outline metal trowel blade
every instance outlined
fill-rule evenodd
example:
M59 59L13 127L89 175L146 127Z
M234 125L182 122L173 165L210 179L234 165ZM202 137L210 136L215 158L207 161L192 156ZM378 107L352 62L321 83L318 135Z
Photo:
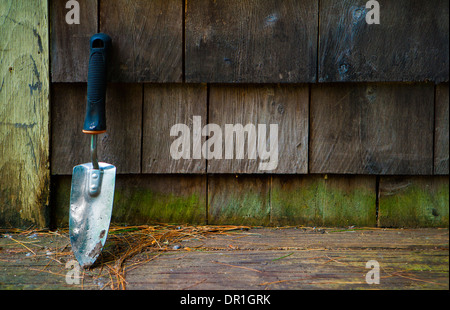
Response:
M77 260L82 268L88 268L94 263L101 252L107 238L111 217L113 205L116 171L116 167L110 164L99 162L99 170L93 169L92 163L88 163L75 166L73 170L70 201L69 226L69 234L73 252ZM101 181L99 188L94 195L91 191L91 176L93 172L99 174Z

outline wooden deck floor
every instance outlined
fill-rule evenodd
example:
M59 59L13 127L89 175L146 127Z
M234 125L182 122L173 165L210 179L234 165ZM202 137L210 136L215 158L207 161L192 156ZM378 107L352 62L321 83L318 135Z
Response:
M122 277L121 282L126 289L191 290L283 290L316 289L449 289L449 255L449 229L340 229L326 228L322 229L304 228L253 228L248 230L237 230L222 234L211 233L204 237L195 236L178 242L165 244L165 251L144 251L127 260L124 265L124 273L119 276L110 271L110 267L101 264L92 270L81 271L79 284L68 284L66 280L67 273L75 271L69 265L73 258L67 232L51 233L47 232L19 233L3 232L0 239L0 290L15 289L100 289L123 288L113 280ZM380 283L369 285L366 281L366 274L373 269L366 268L366 263L372 260L378 261L380 269Z

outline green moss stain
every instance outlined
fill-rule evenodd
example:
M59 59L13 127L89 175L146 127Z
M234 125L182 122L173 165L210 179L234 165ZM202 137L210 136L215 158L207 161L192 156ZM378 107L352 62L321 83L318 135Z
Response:
M256 225L269 225L270 210L269 197L269 178L265 176L250 176L242 175L238 177L227 175L229 176L214 176L209 179L208 198L209 196L208 207L208 224Z
M208 216L208 224L222 224L274 226L293 225L341 227L350 226L376 226L376 203L375 176L297 175L251 176L238 176L217 175L209 179L208 206L206 206L206 184L199 183L189 188L191 179L186 179L177 186L169 187L155 187L144 185L147 180L135 185L129 180L117 181L112 221L116 223L139 224L155 222L204 224ZM447 176L440 177L413 177L395 178L381 177L378 219L381 227L448 227L449 201L449 181ZM71 176L52 176L52 221L56 227L68 226ZM178 177L170 181L168 185L178 184Z
M199 194L183 195L178 195L174 193L162 193L149 190L137 190L128 195L120 191L116 191L114 201L113 222L125 222L134 224L138 224L152 222L177 223L184 223L201 224L205 222L205 203Z
M248 225L268 225L270 210L268 202L259 195L255 193L243 193L242 195L226 194L220 197L216 197L213 203L209 205L209 223L214 224L225 224Z
M144 188L140 185L136 186L124 179L119 175L116 180L116 184L112 217L111 222L116 223L135 225L158 222L171 223L178 223L205 224L205 219L206 199L205 194L194 189L184 192L190 192L190 194L180 193L173 189L171 190L163 189L160 191L154 189ZM71 176L53 176L52 197L52 215L54 226L59 227L68 227L71 181Z
M272 187L271 198L272 211L271 214L271 223L277 225L295 225L300 224L309 226L321 222L322 214L321 210L316 207L316 201L320 195L320 189L315 187L313 184L301 184L304 182L299 182L292 187L291 182L296 183L295 181L291 180L286 182L286 184L282 184L278 182L274 182Z
M310 176L274 177L271 196L272 215L271 218L271 223L275 225L295 225L318 226L348 226L352 225L363 226L376 226L375 185L375 177L331 176Z
M408 178L391 178L384 180L388 184L385 190L381 192L380 199L379 216L380 226L385 227L448 227L449 207L449 184L448 177L412 177Z

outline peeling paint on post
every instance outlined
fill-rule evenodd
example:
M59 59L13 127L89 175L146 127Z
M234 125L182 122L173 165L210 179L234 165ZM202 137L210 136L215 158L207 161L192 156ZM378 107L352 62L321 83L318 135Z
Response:
M0 26L1 30L0 51L0 186L0 227L21 227L33 224L40 228L48 225L46 214L48 210L49 192L49 98L48 23L48 4L46 0L42 1L26 0L21 1L9 0L1 0L0 5Z

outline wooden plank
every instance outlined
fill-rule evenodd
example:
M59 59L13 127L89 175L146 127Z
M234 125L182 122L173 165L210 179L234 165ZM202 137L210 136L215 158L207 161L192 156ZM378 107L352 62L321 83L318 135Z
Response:
M127 289L141 289L198 290L224 290L228 291L239 290L314 290L391 289L432 289L443 290L448 289L447 265L443 256L448 257L444 250L429 252L420 252L413 255L407 250L393 250L375 251L342 249L338 250L306 250L301 251L277 249L262 251L199 251L176 253L168 259L158 259L127 273ZM372 269L366 269L366 262L376 259L382 268L380 272L380 284L369 285L365 280L365 275ZM224 298L217 296L213 305L225 304ZM267 294L271 303L276 304L274 294ZM298 297L290 298L285 299L289 303L298 301ZM190 296L198 296L199 293L190 292ZM228 295L228 303L233 295Z
M350 81L431 81L440 82L449 80L449 2L445 0L422 1L418 0L392 0L380 2L380 24L366 24L366 14L371 10L366 8L367 0L324 0L320 2L319 77L319 82Z
M35 225L40 228L48 225L46 214L48 209L50 174L49 169L49 115L50 111L49 100L49 94L48 5L47 1L16 1L9 0L0 2L0 26L1 30L0 51L0 200L0 227L12 226L17 227Z
M107 89L106 100L107 133L100 136L99 141L98 155L100 160L115 165L119 174L137 173L141 173L141 147L142 125L142 101L143 86L138 84L109 84Z
M200 0L202 1L187 1L186 10L186 82L222 82L226 83L243 82L261 83L294 82L313 82L316 78L317 43L318 7L318 1L312 0L302 1L288 0L276 1L264 0L238 1L240 0L224 1Z
M107 290L112 289L112 279L117 290L116 270L109 270L120 263L124 270L120 275L125 282L125 289L135 289L178 290L165 301L167 307L179 305L182 298L204 296L215 297L213 305L225 304L224 295L220 290L216 294L209 292L185 292L181 290L215 290L219 289L234 290L255 290L344 289L427 289L448 290L449 283L448 270L448 229L353 229L341 231L334 228L323 230L308 228L253 228L246 231L222 231L220 226L216 233L211 226L180 226L180 232L157 225L141 232L156 230L156 238L165 231L169 232L159 242L144 248L142 252L123 261L123 255L136 249L130 243L130 231L123 227L125 232L111 231L102 254L92 269L80 270L79 283L67 284L66 275L78 276L69 262L75 259L70 247L67 230L60 230L56 233L24 231L20 233L4 232L0 239L0 290L23 289ZM380 284L367 285L364 277L371 269L365 268L368 260L376 260L380 266ZM267 297L271 305L288 304L298 299L298 293L286 295L272 292L260 292ZM138 231L134 231L134 240L138 239Z
M436 86L435 111L435 129L434 162L434 174L449 174L449 83L444 84L440 84Z
M142 253L132 261L152 260L126 272L127 289L216 290L258 290L339 289L448 289L448 230L436 230L423 234L423 230L352 230L338 233L327 230L325 234L309 229L302 230L293 228L275 229L266 228L226 234L214 235L199 242L191 241L183 242L180 250L172 251L170 256L154 257L151 253ZM376 260L380 266L380 284L369 285L365 280L365 275L371 270L365 267L369 260ZM219 299L224 303L223 297L215 299L215 305L220 304ZM183 250L183 246L199 250L195 251ZM430 240L429 244L424 246L422 242L426 238ZM315 240L314 245L310 243L311 238ZM270 299L273 305L276 300ZM197 296L195 292L190 296Z
M98 20L98 0L78 0L79 6L80 19L79 24L68 24L66 21L66 16L70 10L65 8L68 1L50 0L51 24L51 76L52 82L86 82L87 78L89 54L89 40L91 36L97 32Z
M116 0L114 1L100 1L100 31L107 33L112 37L113 49L111 59L111 68L109 75L110 81L127 82L182 82L182 56L183 52L182 29L182 0L158 0L154 1L140 0Z
M143 173L205 173L206 167L206 159L202 156L194 155L195 149L200 150L201 145L194 142L194 117L201 117L201 126L206 125L207 117L207 88L205 84L201 85L178 84L146 84L144 87L143 144L143 154L142 169ZM185 158L174 159L171 154L171 146L175 141L180 138L181 133L176 132L177 136L170 136L171 128L177 124L183 124L189 127L189 142L184 146L190 149L189 158ZM205 137L199 137L202 144L205 141Z
M416 175L433 174L433 108L434 86L429 84L370 84L327 84L312 86L311 97L309 163L311 173L382 174Z
M326 226L330 227L337 226L376 226L376 176L361 176L313 175L303 176L273 175L272 179L270 200L271 210L271 224L280 226L287 225Z
M181 223L204 224L206 220L206 176L194 175L140 175L139 177L133 176L125 176L121 178L117 185L115 196L115 202L116 210L113 214L113 221L117 223L125 223L148 224L149 222L170 223Z
M298 251L303 250L336 250L340 249L363 250L411 250L418 249L429 250L439 248L443 250L448 247L448 228L409 228L405 229L366 227L332 227L305 226L299 227L283 226L281 227L253 227L244 231L240 230L230 231L219 236L212 235L213 238L184 240L183 245L192 248L204 248L215 249L220 251L236 249L245 251L258 250L263 251L281 249Z
M381 177L379 195L378 224L376 220L377 211L376 204L375 176L338 176L334 175L296 176L288 175L284 176L216 175L208 176L208 208L206 212L206 176L191 175L118 175L117 180L113 216L114 222L135 225L153 221L196 224L205 222L207 213L209 224L297 226L348 227L348 226L367 227L378 225L382 227L448 227L449 193L449 182L446 176ZM71 176L54 176L52 184L53 200L53 221L56 227L62 227L68 224L68 214L71 180ZM311 239L310 247L315 242Z
M108 84L106 98L107 133L99 136L98 141L98 160L116 165L118 174L133 173L139 173L141 169L141 118L140 111L142 111L142 85L134 84ZM88 135L81 133L85 115L87 90L85 84L76 84L53 84L52 93L52 153L51 158L52 174L66 174L71 175L74 166L90 161L90 139Z
M65 276L69 270L65 268L65 258L71 257L66 261L69 261L76 258L70 252L70 242L67 235L35 232L28 234L5 234L0 241L0 290L29 290L80 289L80 285L76 286L75 285L66 283ZM64 255L64 260L55 259L55 253L60 253ZM11 238L18 241L13 242Z
M308 104L309 90L307 85L288 85L277 86L267 85L212 85L210 90L209 111L209 123L219 125L222 132L222 155L221 159L212 158L208 160L208 172L215 173L283 173L292 174L308 172L308 126L309 108ZM254 125L257 136L257 146L260 138L258 131L259 123L266 126L266 137L270 137L271 131L270 125L275 123L278 127L278 157L274 153L271 159L261 159L261 153L257 149L255 159L250 158L249 151L249 136L247 131L245 138L243 159L239 159L236 150L239 146L237 142L237 133L227 136L234 139L232 159L226 159L227 147L230 143L226 138L226 124L246 126L248 124ZM263 170L261 163L271 162L276 163L273 170ZM265 150L275 149L276 145L267 138Z
M113 211L111 222L116 223L135 225L153 223L177 223L204 224L206 220L206 176L194 175L117 175L116 180ZM54 176L53 189L54 193L53 210L53 219L56 227L64 227L68 225L71 180L70 176Z
M208 209L207 213L208 217L208 224L219 225L223 224L246 225L268 225L270 218L270 203L269 199L270 191L270 176L238 175L208 175Z
M89 137L81 132L84 121L87 96L87 89L85 83L60 84L52 84L51 126L52 141L51 164L51 171L52 175L64 174L71 175L73 167L89 161L90 157L90 153L89 148L90 144Z
M381 177L380 182L379 205L379 227L448 227L449 223L449 179L445 176L432 176L428 177L419 176L415 177Z

